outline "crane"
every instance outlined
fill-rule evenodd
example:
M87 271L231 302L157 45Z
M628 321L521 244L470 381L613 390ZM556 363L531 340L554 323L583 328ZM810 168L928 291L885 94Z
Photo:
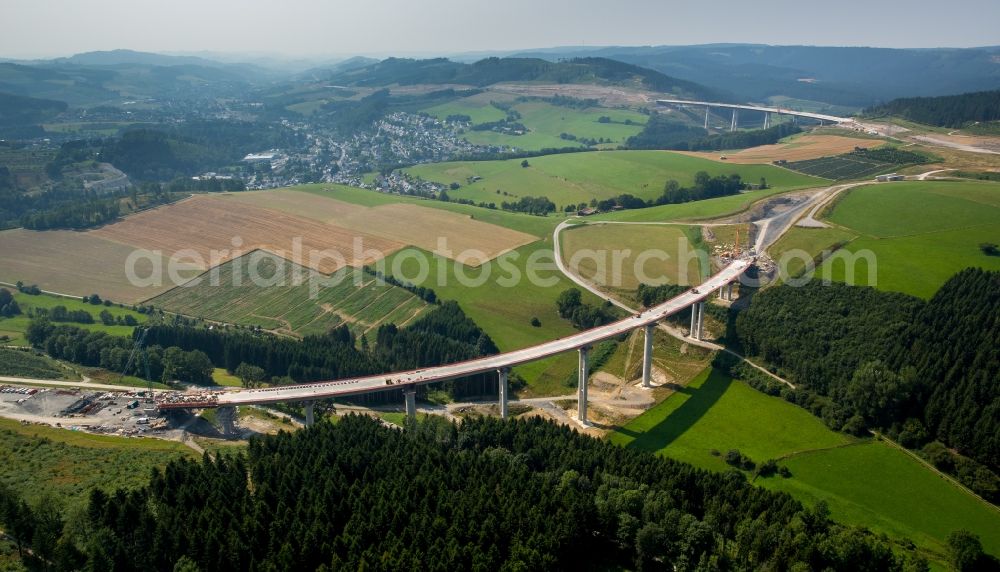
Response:
M152 401L153 396L152 383L149 368L149 362L147 353L142 349L148 332L148 328L143 328L136 340L130 352L129 357L120 377L119 382L123 381L125 376L129 371L136 359L138 354L141 353L145 371L145 377L147 381L147 393L148 401Z

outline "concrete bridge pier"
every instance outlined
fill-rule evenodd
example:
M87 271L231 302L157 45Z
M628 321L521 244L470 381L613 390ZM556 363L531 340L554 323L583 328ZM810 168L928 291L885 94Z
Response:
M647 388L651 388L651 373L653 346L654 328L654 324L647 324L644 328L644 347L642 373L642 387Z
M698 312L697 335L697 339L701 340L703 336L704 314L704 308L705 304L703 301L698 303Z
M304 406L305 420L305 426L308 427L313 425L315 421L314 414L314 408L315 402L311 401L307 401L302 405Z
M719 298L726 301L733 301L733 291L734 283L727 283L720 288L719 293Z
M765 111L764 116L764 120L763 127L764 129L768 129L770 125L770 113Z
M499 378L499 403L500 417L505 420L508 416L508 384L509 368L502 368L498 370Z
M691 320L689 330L689 337L694 338L696 337L696 329L698 322L698 312L699 308L697 302L691 305Z
M405 408L407 419L412 420L416 420L416 404L415 399L416 391L416 387L408 387L403 390L405 401Z
M589 347L584 346L579 349L578 390L578 419L581 424L585 426L589 426L587 415L587 382L589 375L588 353Z
M710 106L706 106L705 110L704 129L707 130L709 129Z
M702 339L702 334L704 318L704 302L699 302L692 305L692 315L691 324L689 332L689 336L693 339L700 340Z
M228 438L237 437L236 424L236 408L231 406L226 407L218 407L216 415L220 425L223 435Z
M730 131L735 131L737 127L738 123L738 109L733 107L731 125Z

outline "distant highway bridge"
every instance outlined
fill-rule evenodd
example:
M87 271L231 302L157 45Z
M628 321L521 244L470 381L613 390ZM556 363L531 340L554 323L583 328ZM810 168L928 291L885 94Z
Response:
M798 111L776 107L769 107L749 105L699 101L670 99L656 99L657 104L691 107L705 107L705 129L709 128L709 113L712 108L732 109L731 132L737 128L739 110L745 110L761 112L765 113L764 128L770 127L770 114L786 115L794 117L798 117L839 124L854 123L854 119L825 114Z
M587 426L587 381L589 374L588 353L593 344L642 328L645 334L642 375L642 386L649 388L651 379L653 330L657 323L687 308L692 308L690 337L701 340L702 335L705 300L717 294L724 299L732 299L733 286L753 263L754 257L737 259L698 286L643 312L618 321L530 347L462 362L413 370L331 381L257 389L250 389L192 394L165 393L158 396L157 406L161 410L197 408L223 408L228 413L219 417L230 418L234 406L267 404L279 402L305 402L306 425L313 423L313 403L318 400L403 388L407 415L412 418L416 413L415 395L417 386L465 377L482 373L496 371L499 377L499 405L501 417L508 416L508 375L511 367L570 351L579 353L577 419L582 424Z

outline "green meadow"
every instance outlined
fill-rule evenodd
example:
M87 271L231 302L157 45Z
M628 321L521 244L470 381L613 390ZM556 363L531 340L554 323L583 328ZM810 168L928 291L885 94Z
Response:
M703 270L696 250L701 247L701 236L698 227L665 225L602 224L601 223L575 225L561 232L561 252L564 262L585 279L620 295L632 296L640 283L696 284L701 282ZM658 253L656 258L645 258L644 255L654 251ZM706 267L709 260L705 257Z
M177 442L148 438L126 438L91 434L39 425L23 425L15 420L0 419L0 481L9 486L31 503L47 500L69 508L79 508L85 506L90 491L97 487L110 492L121 487L132 488L147 484L151 469L155 467L163 468L172 459L195 457L194 451Z
M21 310L21 315L6 318L0 317L0 336L7 335L10 339L3 345L16 345L23 346L28 345L24 335L31 320L28 316L29 309L50 309L56 306L65 306L69 311L84 310L88 312L93 316L95 323L89 324L84 324L73 322L64 322L69 325L92 331L106 332L111 335L130 337L133 330L132 326L102 324L99 316L102 311L106 310L116 318L131 315L140 323L145 323L146 315L115 305L108 306L91 304L84 302L79 298L74 298L50 295L46 294L30 295L17 291L15 287L0 286L11 291Z
M553 105L542 101L525 101L512 104L512 109L520 114L518 121L528 129L528 133L521 135L513 135L490 131L467 130L463 137L473 144L514 147L524 150L537 150L548 148L578 147L583 145L574 140L560 137L565 134L580 138L599 140L603 139L609 144L622 145L625 140L641 131L647 120L647 115L631 110L596 107L581 109ZM423 111L444 120L448 115L468 115L473 125L503 120L507 116L506 112L490 104L488 97L496 97L492 94L481 94L428 108ZM610 118L607 122L600 122L601 117Z
M319 184L310 184L292 187L286 190L290 192L303 192L336 199L342 201L369 207L397 203L417 204L424 207L441 209L465 215L477 220L527 233L541 238L550 236L563 217L554 215L546 217L536 216L450 202L382 193L343 185Z
M835 256L820 268L835 280L851 281L850 270L854 271L853 284L873 284L881 289L904 292L928 299L950 276L967 267L976 266L991 270L1000 270L1000 257L986 255L978 248L981 243L1000 243L1000 184L980 181L914 181L862 187L851 190L835 204L828 216L829 221L859 236L846 245L844 253L869 254L876 260L874 265L863 262L848 264L842 256Z
M777 398L768 396L711 368L707 368L690 383L647 412L610 434L613 442L667 455L707 469L724 471L728 468L721 456L713 455L713 450L723 453L730 449L737 449L758 463L803 451L841 446L851 442L847 436L830 431L814 416L807 411Z
M725 201L726 206L716 211L722 214L740 209L739 205L779 192L825 185L825 180L807 176L769 165L735 165L663 151L598 151L550 155L528 159L529 167L522 167L522 160L441 163L422 165L406 169L409 174L445 184L458 183L462 187L448 194L453 197L488 203L514 202L524 196L544 196L554 202L559 210L564 206L630 194L645 199L653 199L661 195L666 182L672 178L682 185L692 185L697 171L705 171L714 176L738 173L748 182L758 183L763 177L772 188L710 201ZM616 213L616 220L662 220L666 206ZM710 200L669 206L695 211ZM475 176L482 179L470 183Z
M841 228L832 227L822 228L792 227L773 244L768 250L772 258L780 264L789 277L798 276L807 266L807 262L815 260L825 251L833 251L835 246L845 244L857 237L857 235Z
M829 430L816 416L779 398L768 396L709 368L690 383L639 417L609 434L611 442L655 452L711 470L729 470L722 457L729 449L737 449L758 463L773 458L791 471L791 478L777 476L755 479L755 484L787 492L807 505L825 499L834 518L895 536L907 536L932 559L945 561L944 541L953 529L965 528L981 536L985 550L1000 555L1000 512L957 488L901 451L878 441L860 440Z
M870 441L848 447L803 453L781 462L791 470L792 478L773 477L756 481L764 487L784 491L809 504L823 499L828 503L834 517L843 522L863 526L895 536L905 536L943 560L947 536L954 530L966 529L980 536L985 551L1000 556L1000 511L952 485L906 454L882 442Z
M440 299L457 301L465 313L488 334L503 352L552 340L576 332L570 323L558 315L555 301L560 292L574 285L555 268L550 239L526 245L501 256L478 268L468 267L416 248L406 248L385 259L385 271L399 279L433 288ZM565 392L564 382L575 369L576 355L566 354L517 367L516 372L528 381L530 394L556 394ZM535 255L541 265L535 275L539 280L532 280L527 271L528 262ZM593 303L600 303L595 296L586 293L584 300ZM531 326L531 318L538 318L540 326ZM459 280L459 275L469 277L464 286Z

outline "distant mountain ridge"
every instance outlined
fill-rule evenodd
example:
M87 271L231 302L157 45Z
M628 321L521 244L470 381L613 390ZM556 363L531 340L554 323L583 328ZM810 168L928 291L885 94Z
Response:
M212 67L218 67L227 65L220 62L196 56L177 56L123 49L116 50L84 52L67 57L51 59L48 63L55 64L69 64L91 66L113 66L125 64L138 64L156 66L189 65Z
M675 78L654 70L611 59L598 57L580 57L557 62L539 58L502 58L492 57L469 63L456 62L445 58L420 59L389 58L363 67L330 73L328 79L337 84L370 87L382 87L393 84L405 85L420 84L458 84L482 87L504 82L542 81L556 83L603 83L644 88L651 90L695 97L726 97L723 91L710 89L695 82Z
M857 47L780 46L750 44L711 44L691 46L670 46L551 48L516 52L510 57L536 57L554 61L579 57L598 57L614 59L655 70L667 75L733 93L741 100L762 101L773 95L861 108L900 97L947 95L1000 88L1000 47L919 49L900 49Z

